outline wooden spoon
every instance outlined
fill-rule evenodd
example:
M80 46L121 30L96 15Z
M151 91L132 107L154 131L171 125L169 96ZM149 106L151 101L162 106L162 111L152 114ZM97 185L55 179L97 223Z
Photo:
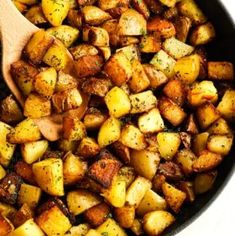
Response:
M3 49L2 64L2 69L3 77L7 85L11 91L22 107L24 107L24 98L15 83L11 75L10 70L11 64L16 61L20 59L22 51L24 47L32 35L34 33L40 29L31 23L18 11L14 5L11 0L0 0L0 23L1 37ZM55 141L59 139L61 135L62 127L62 120L64 115L69 115L65 113L66 114L58 114L47 117L44 117L39 119L35 119L35 122L38 126L43 136L50 141ZM82 105L77 109L73 112L73 116L80 118L83 116L86 110L88 102L88 98L84 97Z

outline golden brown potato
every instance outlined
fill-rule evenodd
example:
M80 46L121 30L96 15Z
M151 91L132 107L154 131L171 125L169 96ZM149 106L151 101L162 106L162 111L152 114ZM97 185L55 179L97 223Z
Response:
M196 172L202 172L214 169L216 167L221 163L222 159L223 159L221 155L219 154L214 153L207 150L205 150L201 152L198 158L198 159L195 160L193 164L193 170Z
M88 232L90 228L90 226L89 225L84 223L85 224L80 224L76 226L71 227L68 232L66 232L65 236L73 236L78 235L78 236L82 235L86 235Z
M124 228L130 228L132 225L134 221L135 217L135 208L132 206L122 206L124 207L116 208L114 210L114 216L119 225Z
M115 46L117 46L119 43L119 35L117 31L118 31L118 20L114 19L106 21L102 24L102 28L103 28L108 32L109 36L110 45Z
M145 1L133 0L131 2L134 8L147 19L150 17L150 12L147 5L146 5Z
M69 24L70 25L76 28L78 28L79 28L79 30L82 25L82 15L80 11L72 9L70 9L67 15L67 19Z
M156 52L160 51L161 47L161 41L154 36L154 33L153 35L149 34L151 35L146 35L141 38L141 41L139 45L140 51L144 53L158 53Z
M108 47L109 45L109 36L108 32L104 29L100 27L90 27L89 29L88 36L88 40L92 45L100 47Z
M200 155L201 151L205 150L206 148L208 138L210 134L208 132L205 132L198 134L194 136L192 144L192 149L193 151L197 156Z
M234 79L234 71L233 64L229 62L215 62L211 61L209 62L208 63L208 77L213 80L224 80L229 81Z
M57 80L55 86L55 92L60 92L64 91L68 89L72 89L77 87L78 84L76 79L70 75L63 72L64 71L59 71L58 73Z
M140 60L140 55L139 50L137 46L133 44L117 49L116 52L123 52L127 58L130 62L132 65L132 61L135 60Z
M34 64L38 64L42 61L44 56L49 48L50 48L54 41L54 38L49 34L43 30L40 30L34 34L33 35L27 44L24 49L26 55L30 60Z
M111 49L108 45L108 47L104 46L100 46L102 47L98 47L100 51L101 52L103 57L104 57L105 61L107 61L111 56Z
M142 227L142 223L140 219L134 219L133 224L130 229L131 229L132 232L136 235L143 235L144 233Z
M78 60L81 57L90 55L88 56L94 56L98 54L98 50L93 46L88 44L80 44L74 47L69 48L70 52L74 58L74 60Z
M0 235L5 236L9 235L14 229L14 227L10 221L5 217L0 214Z
M186 42L189 32L190 29L192 25L192 23L191 19L185 16L178 16L175 21L174 26L175 24L176 34L176 38L181 41L184 42Z
M136 176L134 169L134 168L127 166L125 166L121 168L118 173L117 178L118 180L123 181L126 183L126 187L129 187L130 185L134 180Z
M47 21L44 15L43 14L41 6L36 6L38 5L34 6L33 6L26 12L25 17L32 23L36 25L41 24L43 24L47 22Z
M231 133L231 129L226 121L222 118L219 119L210 126L207 131L208 132L211 134L220 135L226 135Z

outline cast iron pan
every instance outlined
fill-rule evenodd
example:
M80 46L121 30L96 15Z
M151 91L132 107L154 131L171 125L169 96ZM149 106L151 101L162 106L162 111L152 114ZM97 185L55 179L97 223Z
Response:
M231 61L235 66L235 23L232 19L228 13L229 9L224 9L223 5L220 0L195 0L208 18L213 24L215 26L217 34L217 40L207 46L208 56L209 54L209 60L218 60ZM164 236L171 236L175 235L190 224L206 210L216 198L227 184L235 169L234 157L233 155L235 152L235 146L234 144L230 153L224 160L218 169L218 175L216 179L215 183L212 189L207 193L197 197L196 201L192 204L186 205L185 206L178 215L175 223L165 231ZM5 96L9 94L9 91L4 83L2 78L0 78L0 99L4 98ZM132 235L131 232L127 234ZM235 125L232 126L235 128Z

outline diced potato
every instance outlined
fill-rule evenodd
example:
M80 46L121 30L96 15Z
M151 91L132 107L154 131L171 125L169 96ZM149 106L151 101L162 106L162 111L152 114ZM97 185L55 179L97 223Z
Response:
M63 235L67 236L83 236L87 234L89 230L89 228L90 228L88 224L79 224L78 226L74 226L70 228L68 232Z
M142 228L142 224L141 220L137 219L135 219L133 223L133 224L130 229L131 229L132 232L136 235L143 235L144 233Z
M143 150L146 146L145 138L144 136L138 128L133 125L126 125L124 128L123 126L120 137L120 142L124 145L130 148L137 150Z
M2 165L0 165L0 180L4 178L6 174L6 172L4 168L3 169ZM0 212L1 214L1 209Z
M104 68L105 73L110 77L112 81L115 85L120 86L131 78L132 74L132 69L131 64L127 57L125 56L124 52L120 51L111 56L111 57L105 65Z
M34 209L38 204L41 196L41 192L42 192L40 188L32 185L29 185L24 183L22 184L21 185L20 190L18 194L18 198L17 200L19 205L22 205L26 203L31 209Z
M51 102L48 100L44 98L39 95L31 93L27 98L24 105L24 116L35 119L40 118L45 116L49 116L51 113Z
M172 37L167 39L166 39L163 44L163 49L171 56L176 59L179 59L186 56L191 54L193 52L194 48L194 47L191 46L182 42L174 37Z
M218 119L220 118L220 114L218 110L214 107L214 105L210 103L207 103L203 105L199 107L198 106L197 112L197 116L199 124L200 125L202 129L206 129L208 127L214 122Z
M201 151L205 150L207 145L207 141L209 137L210 134L208 132L204 132L199 134L198 134L194 136L192 144L192 149L193 151L197 156L200 155Z
M61 25L63 21L66 17L68 13L70 6L70 5L69 1L59 0L56 1L56 2L53 0L42 0L42 9L45 16L52 26L57 26Z
M86 234L86 236L101 236L101 234L95 230L94 229L90 229Z
M131 106L130 101L127 94L120 88L115 86L106 94L105 98L105 102L109 110L110 115L115 117L118 118L127 114L130 112Z
M87 55L94 56L98 54L98 50L93 46L89 44L80 44L76 46L69 49L70 51L70 52L75 60L78 60L78 58L82 57Z
M53 37L43 30L39 30L34 34L33 35L27 44L24 49L27 56L34 64L38 64L41 63L42 60L47 51L53 43L54 42L54 38Z
M140 116L138 120L138 126L141 132L144 133L153 133L161 131L164 129L164 122L158 109L156 108L154 108L152 109L146 113Z
M116 19L112 19L107 21L102 24L102 28L103 28L107 31L109 35L110 45L115 46L117 46L120 42L120 37L118 33L117 34L118 26L118 20Z
M88 40L92 45L100 47L108 47L109 45L109 36L108 32L104 29L100 27L91 27L89 30L88 36Z
M166 97L161 97L159 100L158 107L160 111L160 113L163 117L164 118L168 120L173 126L177 126L181 124L185 119L187 115L181 107L175 103L170 99Z
M163 72L166 76L170 78L171 77L174 75L174 69L176 62L172 57L168 55L165 51L161 50L160 51L156 53L152 60L150 62L155 68Z
M10 221L5 217L0 214L0 235L2 236L6 236L10 234L14 229L14 227Z
M27 118L21 122L13 129L10 132L7 136L8 141L11 143L23 143L37 141L41 138L41 134L39 129L37 125L35 123L33 119Z
M108 219L101 225L95 230L102 235L106 235L105 234L109 236L127 236L127 234L125 232L113 219L110 218Z
M40 159L46 151L48 147L49 144L47 140L41 140L39 141L29 142L21 144L21 154L23 158L26 163L31 164L36 161Z
M59 207L55 205L50 208L43 211L36 219L37 224L38 224L43 231L48 235L64 235L71 227L72 226L69 220L60 209Z
M156 52L160 51L161 47L161 42L158 40L157 39L154 35L146 35L141 38L141 41L139 45L140 49L141 52L146 53L158 53Z
M134 168L127 166L125 166L121 168L118 173L117 176L118 179L121 180L125 181L126 185L126 187L129 187L132 182L134 181L136 173L135 175L135 173Z
M107 47L105 46L100 46L99 48L106 62L111 56L111 49L108 45Z
M132 206L122 206L124 207L116 208L115 207L114 212L115 218L121 227L126 228L130 228L133 224L135 217L135 208Z
M161 157L167 160L171 160L177 152L181 142L180 136L178 133L168 132L161 132L157 134L157 141L159 146L159 150Z
M87 163L82 161L81 160L79 157L74 155L70 152L68 152L63 158L63 172L64 184L66 185L75 184L85 176L85 173L87 169Z
M34 6L33 6L26 12L25 17L32 23L36 25L46 23L47 21L44 15L43 14L41 6L36 5Z
M217 176L217 171L212 171L208 172L202 173L197 174L194 180L194 188L195 194L202 194L210 190L213 186L215 180Z
M193 106L199 106L207 102L210 102L215 103L218 99L218 95L217 90L212 81L207 81L205 80L198 83L193 84L192 88L188 91L188 99L189 103Z
M7 124L3 122L0 121L0 164L5 167L7 167L9 164L13 156L15 148L15 145L8 142L7 140L7 136L12 132L13 128Z
M100 110L94 109L90 109L92 110L88 110L88 111L85 115L83 120L84 126L85 124L86 129L91 130L98 129L104 122L107 118L107 116L99 111Z
M101 148L111 144L118 140L120 138L121 132L121 125L119 120L113 117L110 117L103 123L99 131L98 136L98 143Z
M200 70L200 57L196 54L193 55L185 57L182 58L177 61L174 68L175 77L182 81L183 83L187 84L191 84L198 78Z
M235 90L227 90L221 100L217 107L217 110L221 113L224 118L229 120L233 120L235 116Z
M209 61L208 64L208 77L213 80L216 80L220 81L220 80L224 81L229 81L234 79L234 68L232 63L228 62L217 62Z
M33 219L30 219L28 220L23 224L17 228L10 234L8 235L11 236L23 236L21 235L28 236L32 236L30 235L39 236L43 236L45 235L38 225L35 223Z
M130 44L132 45L130 45L117 49L116 52L123 52L124 54L131 63L131 65L134 60L138 60L140 59L139 56L139 51L136 45Z
M176 162L178 163L185 174L185 175L189 175L193 173L193 163L196 158L195 154L189 149L183 149L179 151L176 156Z
M132 77L129 82L129 86L131 90L135 93L137 93L147 89L150 84L150 82L146 74L142 65L139 60L133 60L132 63Z
M0 202L0 214L5 217L10 218L15 214L16 210L13 206L2 202Z
M142 35L146 34L147 30L147 25L146 21L142 15L136 11L132 9L128 9L122 14L120 18L118 28L119 26L119 34L122 35L135 36Z
M72 89L77 87L77 80L73 77L71 75L67 74L62 71L60 71L59 70L58 75L55 87L55 92L60 92L64 91L68 89Z
M130 95L129 97L131 104L132 107L131 112L133 114L145 112L153 108L157 105L157 98L156 98L151 90L149 90L139 93Z
M197 25L205 23L207 20L206 16L203 13L194 0L182 0L178 5L178 9L181 14L190 18L193 22L193 23Z
M126 203L130 205L131 206L135 206L133 207L137 208L144 197L145 193L146 195L147 190L151 189L151 182L145 178L138 176L132 183L127 190L126 199Z
M220 154L214 153L207 150L205 150L201 152L198 158L198 159L195 160L193 164L193 170L196 172L202 172L207 171L213 169L218 166L221 162L223 158L222 157Z
M208 132L211 134L222 135L226 135L231 133L231 129L226 121L222 118L219 119L210 126L207 131Z
M213 23L208 22L207 23L197 26L193 31L190 37L190 42L191 44L196 46L197 45L201 45L206 44L210 42L214 39L216 35L215 30L212 24Z
M207 143L207 147L209 151L223 155L228 155L229 151L230 152L233 142L233 135L211 135L208 140Z
M61 139L57 141L58 145L58 149L62 151L66 152L70 151L75 152L78 144L78 141L73 141L69 140L71 141L65 139Z
M137 209L136 208L136 212L139 216L143 216L147 213L158 210L166 210L167 206L166 200L155 192L152 190L150 189L145 193L144 197L140 203Z
M131 157L130 162L131 166L133 166L137 174L151 180L154 176L156 173L160 160L158 153L151 152L146 150L136 151L138 150L132 150L131 153Z
M145 64L143 65L146 73L149 79L150 83L150 87L153 89L155 89L161 86L167 82L168 80L168 79L164 73L163 72L156 69L155 68L153 65L147 64Z
M82 8L82 14L83 12L85 22L90 25L99 25L103 23L105 21L111 19L111 16L106 12L95 6L86 6Z
M52 27L48 29L47 28L47 32L53 36L61 41L67 48L69 47L78 39L79 35L79 30L73 27L66 25L61 25L56 27Z
M63 196L64 194L64 187L63 182L64 184L63 177L63 163L61 159L52 158L48 158L39 162L34 163L32 167L36 182L37 182L41 189L48 193L49 194L55 196Z
M158 235L163 232L166 228L170 226L175 220L174 216L170 213L166 211L153 211L151 212L146 214L143 219L143 227L145 232L150 235Z
M162 184L162 190L166 200L170 207L175 213L179 212L180 209L186 198L186 194L182 191L174 187L166 182Z
M33 212L31 208L26 204L23 204L15 214L11 217L11 221L15 227L17 227L21 225L27 221L28 220L33 218Z
M80 214L90 208L100 203L100 200L95 194L83 189L79 189L77 190L76 190L68 192L67 197L67 204L70 211L70 212L74 214L75 216Z
M175 21L176 34L176 38L181 41L184 42L186 42L190 29L192 25L192 22L190 18L183 16L178 16Z
M148 19L150 16L150 12L145 2L143 1L134 0L133 2L132 0L133 7L140 13L146 18L144 19Z

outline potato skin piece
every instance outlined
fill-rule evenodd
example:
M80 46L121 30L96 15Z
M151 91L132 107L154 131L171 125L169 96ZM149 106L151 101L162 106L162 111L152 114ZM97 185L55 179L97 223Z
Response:
M74 63L76 74L79 78L81 78L89 76L93 76L102 70L101 69L101 68L103 64L103 59L101 56L97 55L88 55L77 59Z

